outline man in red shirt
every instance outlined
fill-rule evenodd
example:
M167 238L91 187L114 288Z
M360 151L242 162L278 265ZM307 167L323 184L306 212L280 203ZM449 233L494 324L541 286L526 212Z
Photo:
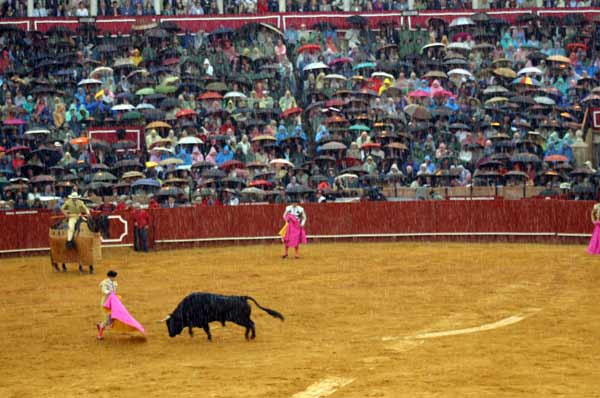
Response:
M135 203L134 206L133 216L134 222L134 250L148 252L148 232L150 221L150 215L146 210L141 208L139 203Z

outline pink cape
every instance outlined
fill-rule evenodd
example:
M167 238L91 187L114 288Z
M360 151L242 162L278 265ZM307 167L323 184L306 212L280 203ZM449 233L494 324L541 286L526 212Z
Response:
M104 304L104 307L110 311L111 320L115 321L112 328L123 331L128 331L137 330L145 335L144 327L134 318L129 313L118 297L115 293L111 293Z
M286 222L288 223L288 227L285 234L283 238L284 243L286 247L296 247L300 244L306 244L307 242L306 232L305 231L298 220L295 216L291 214L287 214L285 218Z
M594 224L594 228L592 236L590 240L589 245L587 251L589 254L593 254L597 255L600 254L600 222L595 222Z

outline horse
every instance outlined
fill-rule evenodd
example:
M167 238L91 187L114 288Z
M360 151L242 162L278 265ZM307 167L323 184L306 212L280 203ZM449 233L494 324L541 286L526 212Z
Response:
M67 271L66 264L71 262L80 264L78 268L80 274L84 272L84 265L88 266L88 273L94 274L94 264L101 259L101 231L106 237L108 234L108 224L106 216L95 216L81 217L76 222L72 245L66 245L68 227L65 225L64 220L60 220L52 226L49 233L51 261L51 265L56 272L60 272L58 264L62 265L62 273Z

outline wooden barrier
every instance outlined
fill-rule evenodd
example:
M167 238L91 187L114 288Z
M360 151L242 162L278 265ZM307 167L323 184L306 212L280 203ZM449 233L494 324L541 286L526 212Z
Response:
M586 242L593 228L589 215L594 203L589 201L569 201L536 199L515 201L509 200L458 200L303 204L308 215L307 232L311 239L438 239L518 240ZM284 209L283 205L243 205L239 206L199 206L149 210L151 217L150 240L158 248L166 248L181 244L198 244L232 242L277 241L277 234L283 223L282 217ZM0 254L21 254L29 252L48 250L48 229L52 214L48 212L0 212L0 224L4 228L0 244ZM110 221L111 235L105 245L131 246L133 242L133 224L130 210L116 214Z

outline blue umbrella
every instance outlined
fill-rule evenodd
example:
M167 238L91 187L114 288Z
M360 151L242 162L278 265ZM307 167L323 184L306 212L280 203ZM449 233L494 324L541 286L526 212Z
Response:
M160 187L161 185L159 181L152 179L147 178L145 179L141 179L134 181L131 185L132 187L141 186L145 186Z
M355 71L360 69L371 68L375 68L376 66L376 64L371 62L364 62L354 66L352 69Z

